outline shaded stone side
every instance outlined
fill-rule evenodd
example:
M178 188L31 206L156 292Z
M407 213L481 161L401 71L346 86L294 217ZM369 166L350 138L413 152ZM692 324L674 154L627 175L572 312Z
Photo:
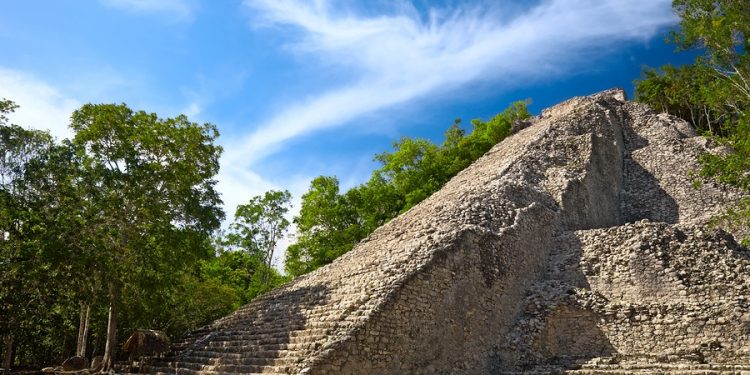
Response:
M629 355L696 355L696 359L711 362L750 361L750 252L737 244L732 237L723 232L713 233L701 227L642 223L636 225L578 234L583 250L582 266L593 291L599 293L608 303L592 306L606 322L605 329L618 353Z

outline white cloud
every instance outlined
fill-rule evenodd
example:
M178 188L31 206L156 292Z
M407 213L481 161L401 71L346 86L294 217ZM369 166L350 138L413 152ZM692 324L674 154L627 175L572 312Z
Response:
M547 78L553 73L568 70L582 59L581 55L595 48L604 49L613 44L650 38L662 28L675 22L669 0L548 0L522 14L515 7L507 12L516 18L503 17L503 8L476 5L447 9L432 9L425 21L414 8L399 1L390 15L365 16L335 11L326 0L307 1L291 0L245 0L244 5L256 11L255 23L268 27L290 28L301 32L300 39L288 46L293 51L359 72L360 78L350 84L324 92L312 99L291 105L253 131L250 135L228 147L227 161L249 165L279 150L285 141L322 129L341 125L364 114L375 112L397 104L465 85L478 80L514 81Z
M0 98L5 98L13 101L20 106L10 117L10 122L26 127L42 130L49 130L53 136L60 138L69 138L72 134L68 126L71 113L82 104L76 100L66 96L54 87L27 73L0 67Z
M202 112L202 108L200 104L196 101L192 101L188 106L183 108L180 112L189 118L193 119L193 121L197 121L194 119L197 118Z
M194 3L188 0L101 0L103 4L116 8L132 12L138 13L161 14L172 15L178 20L188 20L192 19L194 10Z

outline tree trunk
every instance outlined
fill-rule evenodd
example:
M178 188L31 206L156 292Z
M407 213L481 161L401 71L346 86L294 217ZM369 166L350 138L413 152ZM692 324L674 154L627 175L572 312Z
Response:
M2 367L3 367L3 374L6 374L10 372L10 368L12 364L12 360L13 344L14 338L12 334L11 334L6 337L4 355Z
M119 296L120 292L118 288L114 287L111 287L111 298L110 302L105 350L102 362L102 372L108 372L112 366L114 362L115 347L117 343L116 341L117 327L117 313L119 301Z
M76 356L82 357L86 357L86 350L88 333L89 329L90 313L90 305L85 303L81 303L81 307L79 319L79 331L77 341Z
M16 340L13 337L12 344L10 347L10 355L9 366L11 367L16 363L16 359L18 347L18 340Z
M267 287L269 283L269 279L271 263L270 257L269 255L268 259L264 259L264 265L266 266L264 271L263 280L263 284ZM271 255L272 257L272 252Z
M82 345L81 346L81 352L80 356L85 357L90 326L90 318L91 306L87 302L86 307L86 312L84 329Z
M271 245L267 251L266 255L266 259L264 259L264 264L265 262L266 268L264 274L263 282L266 287L269 285L269 279L275 246L275 240Z
M77 338L77 342L75 354L76 356L80 356L83 337L85 314L84 304L81 301L79 312L79 328Z

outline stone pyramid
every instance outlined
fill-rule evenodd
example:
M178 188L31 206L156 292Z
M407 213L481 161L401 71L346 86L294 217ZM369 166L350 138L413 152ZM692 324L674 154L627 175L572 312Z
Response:
M264 295L230 315L189 334L168 357L149 366L150 373L179 374L471 374L538 373L607 374L638 373L750 373L750 252L734 240L741 232L730 233L707 225L709 221L743 196L736 190L707 181L696 189L689 174L698 168L697 157L704 152L721 152L683 121L626 100L622 90L612 90L586 97L575 98L544 111L522 129L493 148L427 200L383 226L335 262Z

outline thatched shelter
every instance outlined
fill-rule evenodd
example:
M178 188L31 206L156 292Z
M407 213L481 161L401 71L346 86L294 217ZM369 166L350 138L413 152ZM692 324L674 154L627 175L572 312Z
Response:
M170 340L166 333L162 331L138 329L133 332L133 333L124 344L122 348L124 352L130 353L131 360L135 358L147 356L145 357L158 356L170 350Z

